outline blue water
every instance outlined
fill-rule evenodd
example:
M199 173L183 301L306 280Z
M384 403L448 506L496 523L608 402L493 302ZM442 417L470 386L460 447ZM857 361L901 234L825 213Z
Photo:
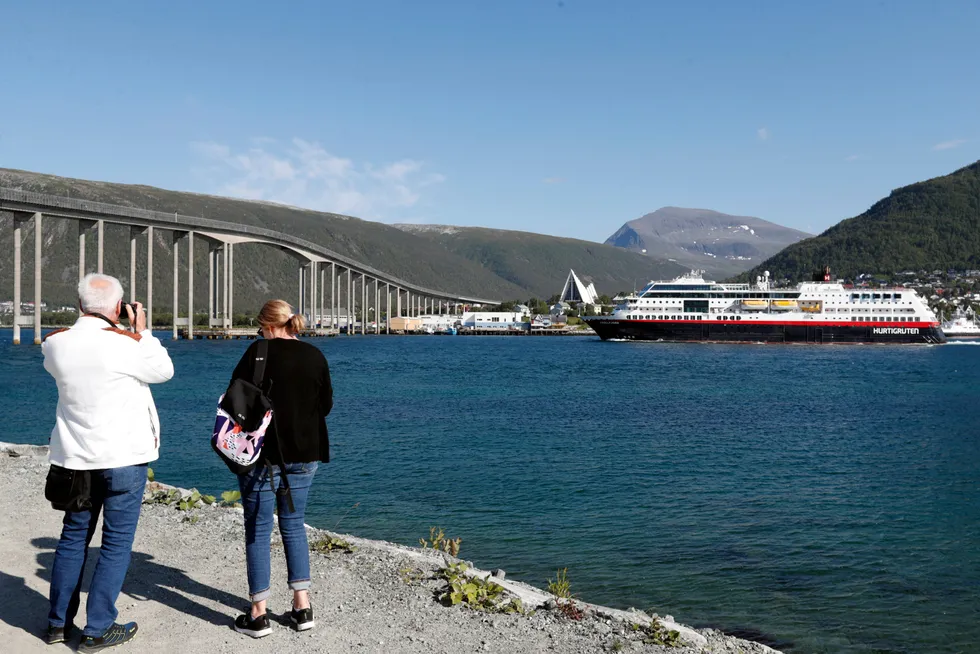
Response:
M679 345L600 342L592 338L359 337L318 340L331 364L337 403L329 421L334 461L319 472L309 522L319 526L412 545L435 524L463 539L462 555L483 567L504 567L510 576L543 586L558 567L567 567L574 593L591 602L659 611L690 624L749 634L792 652L963 652L980 650L980 347ZM154 389L164 428L162 458L153 466L161 480L214 492L234 488L234 480L207 447L215 400L247 341L168 343L178 372L174 381ZM38 347L10 345L10 331L0 333L0 398L8 440L45 443L52 423L57 390L42 368Z

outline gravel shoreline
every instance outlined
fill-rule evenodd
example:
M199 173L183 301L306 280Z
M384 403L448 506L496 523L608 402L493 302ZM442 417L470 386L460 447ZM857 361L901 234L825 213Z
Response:
M777 650L711 630L695 630L676 623L669 615L657 617L665 629L678 631L680 646L670 647L644 642L644 627L655 617L635 610L623 611L574 601L585 613L583 620L573 621L554 608L554 598L543 590L497 575L492 580L504 587L506 596L519 598L527 614L485 613L461 605L446 607L436 597L446 586L438 571L457 560L444 554L310 528L310 539L341 538L353 546L354 552L311 553L312 597L318 626L310 632L295 633L281 619L288 614L290 594L286 587L285 564L276 532L273 536L273 595L268 605L276 627L273 635L255 641L231 631L232 619L247 603L242 510L214 505L181 512L174 504L144 503L130 569L117 605L121 621L139 621L140 633L126 651L223 652L410 652L555 652L578 654L602 652L768 654ZM5 517L0 526L0 637L8 652L54 651L38 638L46 623L48 582L62 517L42 497L47 466L47 447L0 443L0 499ZM146 498L173 487L149 483ZM467 573L484 578L492 573L471 568ZM96 558L90 555L87 575L91 574Z

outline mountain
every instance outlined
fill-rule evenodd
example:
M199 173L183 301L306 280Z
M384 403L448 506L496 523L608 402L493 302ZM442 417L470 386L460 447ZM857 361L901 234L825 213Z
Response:
M613 294L660 275L674 272L674 267L599 244L531 234L504 238L499 230L486 230L485 256L471 256L475 246L458 254L428 234L355 218L265 202L242 200L142 186L65 178L45 174L0 168L0 186L108 203L199 216L282 231L314 242L413 283L454 293L505 300L548 296L560 292L569 268L573 267L586 279L594 280L601 293ZM297 262L278 249L256 244L240 244L235 248L235 308L241 311L255 311L266 298L277 296L296 302ZM76 304L77 236L75 222L51 218L44 221L43 296L48 305L72 305ZM154 308L158 314L169 309L172 296L172 246L168 231L155 230ZM128 287L129 271L128 228L107 224L105 235L105 271L119 277ZM12 280L12 217L0 211L0 280ZM22 235L24 298L32 298L33 233L28 226ZM207 248L195 247L195 297L199 300L207 298ZM137 299L145 292L145 242L138 242ZM11 300L12 285L0 286L0 300ZM94 246L89 238L88 262L94 261ZM186 279L186 263L182 263L181 279Z
M897 189L859 216L844 220L819 235L789 246L739 278L753 279L764 270L769 270L775 279L789 278L794 281L808 279L813 272L829 265L835 277L852 278L861 273L890 274L906 270L963 269L980 268L980 161L952 173Z
M753 217L729 215L710 210L673 207L665 207L627 223L605 241L608 245L644 253L648 256L673 261L687 269L704 269L709 277L720 279L742 272L791 244L807 238L809 234Z
M574 269L584 283L594 283L599 293L613 296L619 292L641 287L651 279L673 278L687 270L678 264L626 251L607 245L577 239L548 236L526 232L472 227L402 224L397 227L412 235L437 243L451 253L475 262L504 279L527 290L520 298L530 295L545 299L561 291L570 269Z

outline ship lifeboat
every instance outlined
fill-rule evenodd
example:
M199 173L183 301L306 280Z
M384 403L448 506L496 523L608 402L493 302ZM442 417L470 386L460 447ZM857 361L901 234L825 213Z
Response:
M812 313L818 313L822 311L822 301L802 301L799 303L799 307L802 311Z
M760 311L768 309L768 303L766 300L752 299L746 299L741 301L741 305L743 309L753 311Z
M772 300L771 306L773 310L786 311L790 311L798 309L798 302L795 300Z

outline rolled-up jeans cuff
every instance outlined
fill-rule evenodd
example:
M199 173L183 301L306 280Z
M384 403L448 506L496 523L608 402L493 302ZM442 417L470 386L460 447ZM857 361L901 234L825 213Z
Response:
M311 587L311 582L310 578L305 580L291 581L287 584L292 591L307 590Z
M254 603L267 600L271 594L271 588L266 589L250 595L250 601Z

